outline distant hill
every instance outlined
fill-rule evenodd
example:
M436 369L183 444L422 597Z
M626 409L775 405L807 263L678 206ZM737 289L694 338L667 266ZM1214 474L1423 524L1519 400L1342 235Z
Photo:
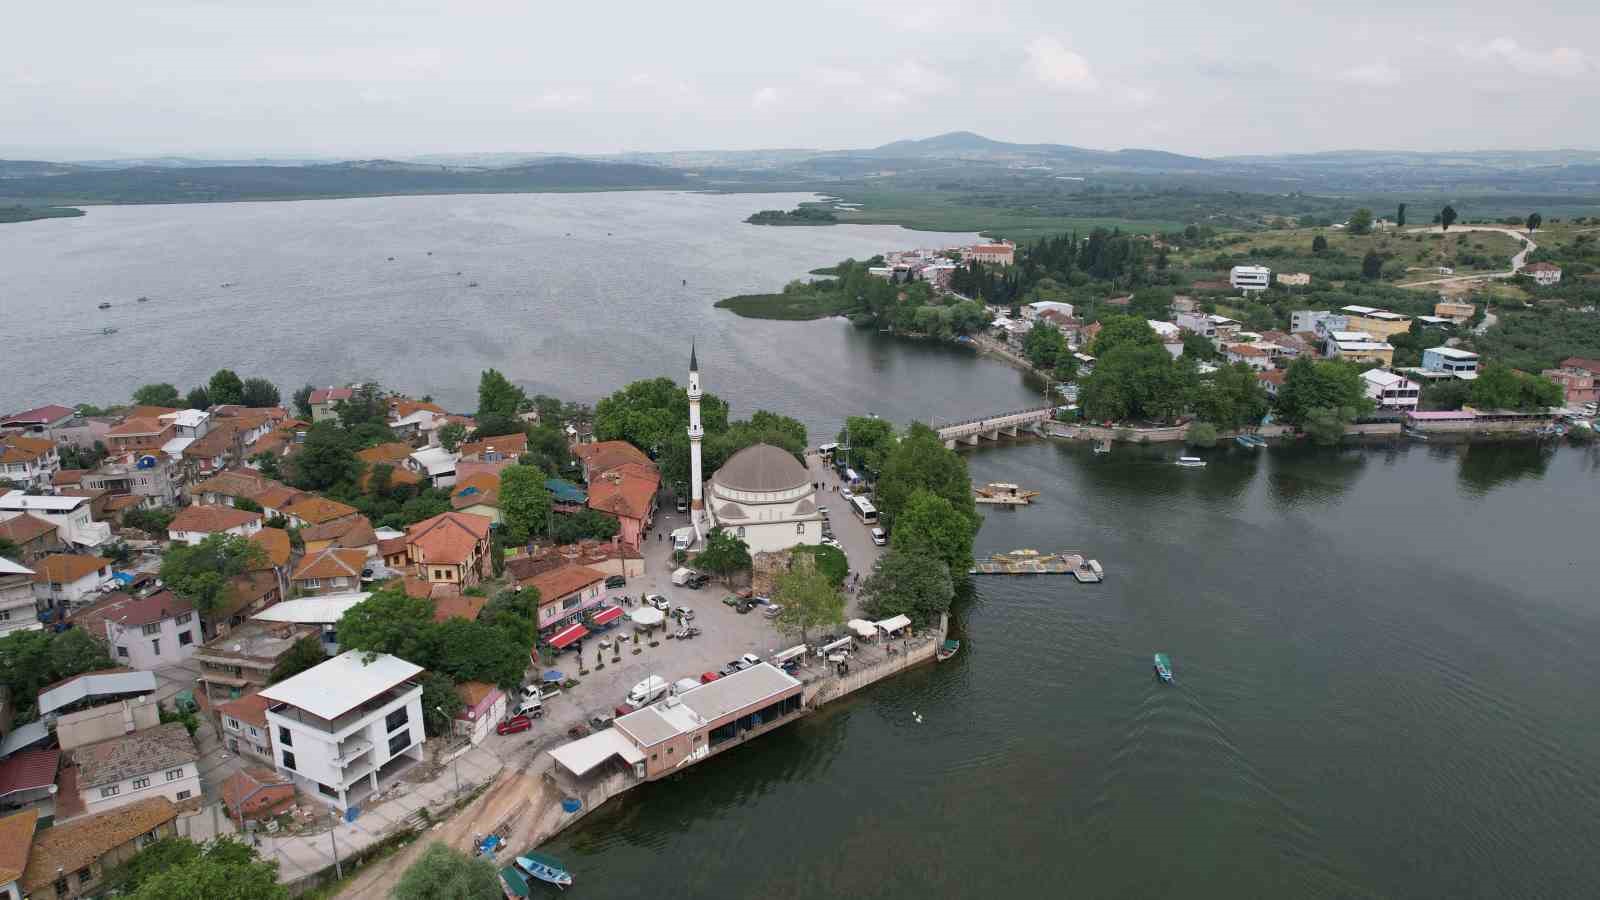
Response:
M868 150L840 151L840 155L892 159L954 159L1014 164L1054 165L1127 170L1152 169L1167 171L1203 171L1216 167L1212 160L1156 150L1136 149L1105 151L1060 144L1018 144L994 140L972 132L958 131L923 139L894 141Z

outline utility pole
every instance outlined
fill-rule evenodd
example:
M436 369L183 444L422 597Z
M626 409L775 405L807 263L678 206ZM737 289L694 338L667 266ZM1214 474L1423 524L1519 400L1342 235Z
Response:
M335 862L336 874L337 880L342 880L342 866L339 857L335 837L335 833L339 817L339 813L336 809L332 814L334 821L334 826L330 831L330 844Z

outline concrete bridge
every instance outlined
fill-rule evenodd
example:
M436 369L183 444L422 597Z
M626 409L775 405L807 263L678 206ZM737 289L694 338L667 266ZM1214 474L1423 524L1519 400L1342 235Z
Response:
M976 446L981 439L997 440L1001 435L1016 437L1020 428L1030 428L1051 420L1054 408L1046 406L1037 408L1000 413L971 419L942 426L937 429L938 435L948 448L955 448L958 442Z

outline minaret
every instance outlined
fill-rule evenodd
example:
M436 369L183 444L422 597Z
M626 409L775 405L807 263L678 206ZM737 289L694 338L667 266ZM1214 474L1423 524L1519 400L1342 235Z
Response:
M689 423L687 431L690 450L690 473L691 499L690 519L698 534L699 526L704 514L703 509L702 441L704 431L701 423L700 402L703 395L700 383L695 347L692 341L687 394L689 405Z

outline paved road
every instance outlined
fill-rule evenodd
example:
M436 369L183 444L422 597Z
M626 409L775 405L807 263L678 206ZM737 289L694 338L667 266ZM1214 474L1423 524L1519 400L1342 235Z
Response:
M1522 242L1520 251L1511 258L1509 271L1460 276L1454 276L1407 283L1398 286L1404 287L1414 287L1446 283L1456 283L1494 279L1505 279L1513 276L1524 267L1527 255L1538 246L1527 234L1510 227L1490 226L1454 226L1456 232L1495 232L1508 235ZM1448 233L1438 226L1410 229L1407 233L1423 233L1441 234Z

